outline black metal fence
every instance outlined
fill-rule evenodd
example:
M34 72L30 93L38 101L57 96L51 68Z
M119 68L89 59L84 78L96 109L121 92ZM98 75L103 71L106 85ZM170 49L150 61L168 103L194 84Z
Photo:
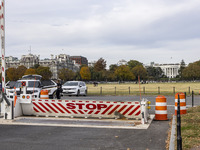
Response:
M179 92L183 92L184 91L187 95L191 95L192 93L197 95L200 94L199 91L199 89L191 89L190 87L182 89L180 88L175 87L167 88L163 88L159 86L155 88L147 88L144 86L140 88L142 89L136 88L134 88L130 86L126 87L108 86L110 87L97 86L99 87L88 87L88 94L91 95L139 95L140 93L144 95L155 95L159 94L168 95L173 95Z

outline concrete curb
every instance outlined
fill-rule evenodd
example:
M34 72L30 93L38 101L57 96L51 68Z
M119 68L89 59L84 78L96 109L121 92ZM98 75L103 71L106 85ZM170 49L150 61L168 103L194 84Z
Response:
M176 117L174 114L173 117L171 131L170 141L169 150L174 150L175 148L175 142L176 128Z

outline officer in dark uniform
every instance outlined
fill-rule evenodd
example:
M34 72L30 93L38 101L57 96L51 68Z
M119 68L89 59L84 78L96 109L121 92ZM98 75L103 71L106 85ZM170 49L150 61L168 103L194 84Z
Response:
M57 86L56 95L57 99L61 99L62 85L60 82L60 80L57 80Z

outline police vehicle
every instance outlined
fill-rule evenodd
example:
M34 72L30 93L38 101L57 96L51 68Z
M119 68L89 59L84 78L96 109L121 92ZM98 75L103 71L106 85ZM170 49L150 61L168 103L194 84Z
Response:
M9 98L13 98L15 90L16 90L17 96L21 96L19 95L22 94L22 83L25 83L26 85L26 93L28 94L32 94L33 96L33 98L39 98L40 96L40 91L43 89L48 90L49 98L55 98L56 96L57 84L52 80L41 80L42 78L42 76L38 75L26 75L21 78L21 79L16 81L14 85L15 89L12 87L7 93L7 97ZM10 88L8 85L7 88Z

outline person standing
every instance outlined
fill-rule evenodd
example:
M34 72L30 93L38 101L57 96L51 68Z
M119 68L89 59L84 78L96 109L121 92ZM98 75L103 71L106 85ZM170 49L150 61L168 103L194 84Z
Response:
M56 95L57 99L61 99L62 86L59 79L58 81L57 79L57 86Z

